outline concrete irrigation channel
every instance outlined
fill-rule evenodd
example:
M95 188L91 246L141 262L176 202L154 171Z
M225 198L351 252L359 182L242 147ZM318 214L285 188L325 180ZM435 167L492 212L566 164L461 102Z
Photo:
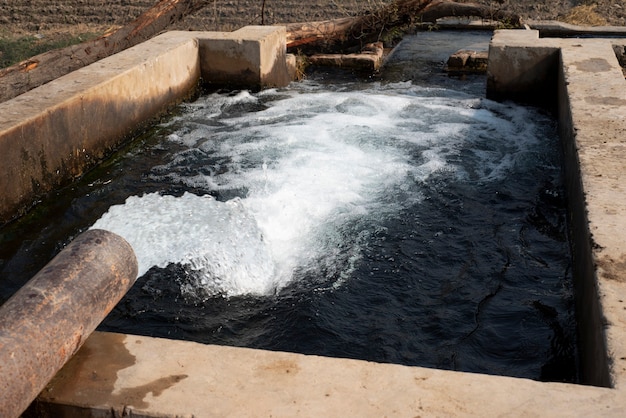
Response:
M95 326L74 325L84 331L78 339L74 333L58 343L74 356L52 377L42 374L28 399L14 407L7 399L0 407L3 416L19 416L37 395L26 416L342 416L621 416L626 407L626 186L623 180L626 156L626 83L615 52L626 45L624 38L544 38L538 30L496 30L489 49L487 97L553 104L558 110L559 129L565 157L565 174L569 201L582 385L540 382L529 380L289 353L209 345L131 335L97 332L86 338ZM81 175L156 114L187 97L201 77L205 80L241 80L241 85L256 88L286 85L294 75L294 58L286 54L284 27L247 27L234 32L170 32L56 80L0 105L0 154L5 162L0 168L0 221L5 222L26 211L39 197ZM16 374L11 367L17 352L48 367L48 361L38 346L25 343L13 348L3 342L19 333L6 318L0 330L0 384L9 400L23 395L10 392ZM120 269L132 276L132 262L112 261ZM84 256L71 261L84 267Z

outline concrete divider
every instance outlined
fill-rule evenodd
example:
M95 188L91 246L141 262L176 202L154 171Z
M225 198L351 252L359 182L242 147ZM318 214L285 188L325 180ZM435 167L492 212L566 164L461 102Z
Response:
M537 31L517 31L498 31L489 46L489 56L487 72L487 97L494 100L512 100L529 103L551 108L556 108L559 55L559 46L553 42L537 43L538 35Z
M89 336L133 284L137 276L137 261L130 245L122 238L110 232L99 230L88 230L74 240L19 291L0 307L0 417L17 417L24 411L57 372L80 348Z
M282 87L295 78L295 57L286 55L286 34L285 27L279 26L247 26L233 32L195 32L199 42L202 77L206 84L216 86L224 86L232 88L244 88L259 89L267 87Z
M565 175L569 206L576 307L579 335L579 349L581 360L581 373L585 383L623 388L626 383L626 306L624 296L626 292L626 184L624 180L626 155L626 83L610 41L586 40L582 42L575 41L560 49L559 84L559 127L565 155Z

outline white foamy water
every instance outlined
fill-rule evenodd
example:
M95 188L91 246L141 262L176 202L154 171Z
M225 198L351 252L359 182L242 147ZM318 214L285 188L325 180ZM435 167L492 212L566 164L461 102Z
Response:
M140 276L153 266L164 268L171 263L180 263L192 271L198 285L229 294L270 294L276 286L274 282L275 268L268 246L255 220L238 198L225 202L218 202L210 196L199 196L187 193L180 197L166 196L152 193L139 197L129 197L124 205L114 206L94 224L93 228L105 229L118 233L127 239L137 254Z
M166 267L169 263L180 263L194 277L191 286L201 287L205 293L229 295L274 293L293 281L295 272L322 268L334 272L335 280L344 280L358 262L361 248L367 244L367 235L382 224L386 216L420 201L419 186L441 171L472 181L488 181L498 178L527 158L535 138L535 125L527 123L527 110L442 90L427 90L403 83L357 91L324 92L309 84L285 91L266 91L255 95L245 92L234 95L210 95L186 106L186 114L170 123L176 130L167 138L183 148L148 174L150 180L177 184L223 196L238 196L225 201L189 193L177 197L152 194L130 197L124 205L114 206L92 227L114 231L127 239L136 251L142 275L152 267ZM469 154L472 164L460 164ZM242 113L241 106L253 109Z

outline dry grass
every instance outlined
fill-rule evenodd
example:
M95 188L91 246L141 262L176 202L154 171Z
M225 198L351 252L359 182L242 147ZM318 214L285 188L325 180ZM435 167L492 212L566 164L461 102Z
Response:
M565 16L564 21L571 24L585 26L602 26L608 24L607 20L596 12L597 6L596 4L584 4L573 7L567 15Z

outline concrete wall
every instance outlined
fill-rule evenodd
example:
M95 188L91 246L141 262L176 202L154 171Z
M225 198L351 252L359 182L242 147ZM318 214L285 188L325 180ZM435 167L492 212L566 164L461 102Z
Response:
M565 155L566 175L569 197L575 279L576 305L579 328L579 347L581 354L581 372L588 383L623 388L625 381L626 351L624 322L626 305L623 298L626 293L626 186L624 180L626 152L626 83L610 41L588 40L582 42L572 41L569 46L560 48L559 99L559 124Z
M489 60L487 72L487 97L494 100L514 100L519 102L535 104L549 108L555 108L557 100L557 79L559 59L559 49L556 45L536 43L538 31L500 31L490 44L489 49ZM530 49L529 45L536 45Z
M0 169L0 225L21 214L46 193L73 180L108 155L144 123L186 96L196 87L200 72L196 39L171 32L60 78L6 102L0 103L0 154L2 158Z
M0 197L0 226L23 213L49 192L70 182L82 175L118 147L144 124L188 96L195 89L202 73L203 81L212 85L224 85L257 89L268 86L285 86L295 71L295 59L286 56L285 28L265 26L244 28L232 33L204 32L170 32L74 72L8 101L0 103Z
M622 417L626 407L626 396L618 390L586 386L556 383L543 383L525 379L456 372L363 361L193 343L138 336L96 332L42 393L25 418L92 417L106 418L123 417L196 417L339 417L481 417Z

